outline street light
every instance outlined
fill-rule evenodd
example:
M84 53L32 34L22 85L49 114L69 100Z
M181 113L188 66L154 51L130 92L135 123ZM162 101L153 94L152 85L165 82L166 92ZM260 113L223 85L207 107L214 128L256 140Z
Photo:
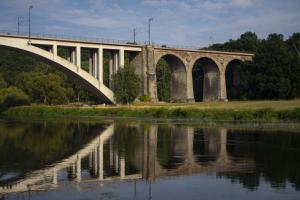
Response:
M18 20L18 36L20 33L20 26L22 25L23 21L23 17L20 17L19 15Z
M149 18L148 23L148 43L150 46L151 42L151 23L154 19L153 18Z
M28 35L29 33L28 38L28 44L31 45L31 10L33 7L33 5L30 5L29 8L29 30Z

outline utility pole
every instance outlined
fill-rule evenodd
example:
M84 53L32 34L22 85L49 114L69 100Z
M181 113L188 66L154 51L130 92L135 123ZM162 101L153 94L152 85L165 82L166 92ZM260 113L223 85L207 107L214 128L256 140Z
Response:
M28 45L31 45L31 10L33 7L33 5L30 5L29 8L29 24L28 39Z
M19 16L18 19L18 36L20 33L20 26L22 25L23 21L23 17Z
M148 43L150 46L151 42L151 23L154 19L153 18L149 18L148 23Z
M134 43L136 43L136 28L134 28L133 31L134 39Z

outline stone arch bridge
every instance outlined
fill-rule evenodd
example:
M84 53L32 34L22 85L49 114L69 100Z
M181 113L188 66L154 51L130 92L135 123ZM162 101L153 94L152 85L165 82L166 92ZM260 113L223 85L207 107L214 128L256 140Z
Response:
M171 97L172 101L188 102L194 102L193 81L192 71L196 62L202 63L204 73L203 96L204 101L227 101L226 86L226 80L225 73L227 66L235 61L251 61L254 54L198 50L148 46L115 41L85 40L59 38L40 36L32 36L29 41L27 36L16 35L5 33L0 33L0 47L5 48L13 49L35 57L47 63L77 80L100 99L105 103L114 104L115 100L111 78L114 73L125 64L125 56L128 56L130 65L134 67L136 74L141 78L141 88L140 95L149 95L153 101L157 101L156 65L160 58L164 58L169 63L172 72L171 91ZM109 56L109 83L104 84L104 54L106 51ZM89 65L88 70L84 70L82 64L82 52L84 49L89 51ZM67 51L67 58L62 58L58 53L58 48L65 48Z

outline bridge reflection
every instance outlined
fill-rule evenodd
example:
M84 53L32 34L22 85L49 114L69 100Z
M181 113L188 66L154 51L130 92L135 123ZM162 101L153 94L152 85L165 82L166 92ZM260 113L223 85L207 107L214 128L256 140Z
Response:
M217 128L201 129L189 127L177 126L168 126L166 127L154 124L147 127L135 126L134 128L135 132L129 129L129 133L124 133L127 127L111 124L86 145L74 154L43 169L34 171L28 173L22 178L7 183L0 187L0 194L5 195L5 194L39 190L47 190L58 186L62 176L66 174L66 178L77 183L91 181L96 181L100 182L126 180L133 180L144 179L151 182L155 181L158 177L164 177L186 175L205 172L222 172L236 169L243 163L252 164L251 160L232 161L227 152L227 129L223 128Z

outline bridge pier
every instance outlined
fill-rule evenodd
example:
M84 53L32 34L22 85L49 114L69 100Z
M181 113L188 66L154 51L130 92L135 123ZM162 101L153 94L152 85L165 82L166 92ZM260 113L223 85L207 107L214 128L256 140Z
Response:
M226 81L225 72L221 71L220 76L220 96L219 100L222 101L228 101L227 96Z

